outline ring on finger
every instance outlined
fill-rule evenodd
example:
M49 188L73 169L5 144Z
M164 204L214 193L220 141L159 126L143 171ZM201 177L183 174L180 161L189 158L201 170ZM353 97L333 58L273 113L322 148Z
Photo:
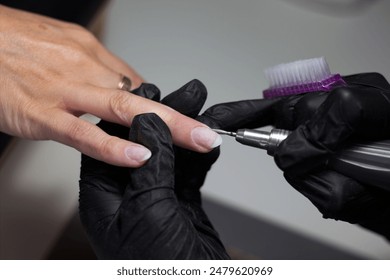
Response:
M121 78L119 83L118 84L118 89L130 92L132 83L131 81L127 76L121 75Z

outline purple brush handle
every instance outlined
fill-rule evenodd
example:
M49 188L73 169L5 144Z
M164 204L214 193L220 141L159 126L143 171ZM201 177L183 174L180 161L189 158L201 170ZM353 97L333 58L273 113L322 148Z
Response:
M265 99L267 99L286 96L299 94L304 93L320 91L329 91L336 86L342 85L346 85L346 82L342 78L340 74L334 74L329 77L323 80L316 82L312 82L310 83L291 86L276 88L270 88L263 91L263 95Z

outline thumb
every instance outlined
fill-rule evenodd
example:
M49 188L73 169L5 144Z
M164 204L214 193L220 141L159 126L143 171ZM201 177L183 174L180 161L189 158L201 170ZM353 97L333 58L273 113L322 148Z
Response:
M152 155L146 164L139 168L130 170L130 182L125 190L122 203L116 215L113 226L121 235L118 244L122 244L122 254L118 258L155 259L172 259L183 248L183 244L187 239L183 236L188 233L188 224L181 213L180 207L174 192L174 156L171 136L168 127L156 114L150 113L136 116L130 130L129 139L150 148Z
M161 103L168 106L186 116L193 118L197 117L203 106L207 98L207 90L203 83L198 80L194 79L183 86L177 90L173 92L161 100Z
M141 143L151 150L152 156L145 165L137 169L132 169L130 173L131 185L130 183L125 192L122 207L132 207L131 200L142 198L141 208L147 207L155 203L157 200L170 197L174 195L173 191L174 187L174 155L171 135L168 127L155 113L149 113L136 116L130 129L129 140L137 143ZM148 196L143 194L149 193Z
M139 96L149 99L159 102L160 100L160 95L161 95L160 91L154 84L142 83L141 86L136 89L133 90L132 93Z
M277 98L273 99L269 99L247 100L217 104L209 108L202 114L202 118L210 120L206 123L210 122L216 124L217 128L233 131L243 127L248 128L255 128L273 124L276 115L275 106L282 99Z

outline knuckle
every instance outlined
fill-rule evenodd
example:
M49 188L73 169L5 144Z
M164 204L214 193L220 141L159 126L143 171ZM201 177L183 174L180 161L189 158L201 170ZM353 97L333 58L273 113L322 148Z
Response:
M112 158L114 154L114 152L113 150L116 145L117 139L119 138L112 136L111 137L107 137L98 142L97 147L96 145L95 150L94 152L100 155L104 158Z
M317 206L325 218L329 218L339 220L347 220L351 222L360 207L359 201L365 201L367 193L365 187L361 185L353 180L346 177L344 178L338 175L334 174L327 175L331 178L332 183L327 186L323 186L327 189L328 196ZM333 181L336 179L338 181Z
M325 205L322 205L322 207L319 207L320 212L322 213L324 218L339 220L345 220L348 215L348 207L340 201L332 201Z
M59 142L66 144L79 150L83 152L92 150L91 146L93 146L96 142L97 136L97 132L94 125L76 118L71 121L63 120L55 121L53 130L54 132L54 140L59 140Z
M354 123L359 123L359 122L363 115L364 107L359 97L355 94L353 89L344 87L335 89L331 94L329 100L330 106L335 107L334 111L338 112L344 116L344 120L351 125Z
M84 32L82 32L81 37L85 43L89 46L95 46L98 42L98 41L94 34L87 30L84 30Z
M68 31L72 33L78 38L82 39L86 36L89 36L89 34L92 34L88 29L79 24L70 22L68 24L67 22L67 27Z
M168 110L163 110L161 111L157 114L159 118L161 118L166 125L172 127L174 127L181 124L184 119L182 117L178 112L170 108L165 105L162 106Z
M88 152L89 155L93 155L99 158L111 158L114 153L113 151L117 137L101 137L99 138L93 130L93 126L88 125L84 125L74 122L70 124L69 123L67 128L62 137L66 139L65 142L83 152Z
M67 24L67 26L69 29L76 30L87 30L84 27L79 24L71 22L67 22L64 24Z
M351 100L353 97L353 91L349 88L345 87L341 87L339 88L335 88L337 89L333 90L332 95L338 100L343 103L351 101Z
M78 67L82 66L89 60L89 56L87 52L85 50L82 45L81 46L78 42L72 41L68 41L67 43L61 46L61 53L62 57L66 59L65 61L69 62L69 64L76 65L76 67Z
M75 36L76 38L88 46L95 45L98 41L94 34L84 27L78 24L72 23L70 23L69 26L71 31Z
M69 62L78 66L83 66L86 62L91 61L91 59L96 50L95 46L97 41L94 35L83 27L79 26L75 24L71 24L71 28L70 29L71 35L67 41L62 44L60 50L61 56L66 58Z
M130 105L131 102L128 94L124 93L118 90L115 94L110 97L109 102L109 109L113 115L120 119L121 120L127 122L129 121L129 116L127 116L126 112L129 112Z
M90 134L91 130L88 126L84 125L81 125L77 122L72 122L67 125L63 136L68 142L72 143L76 146L81 148L83 145L85 137Z

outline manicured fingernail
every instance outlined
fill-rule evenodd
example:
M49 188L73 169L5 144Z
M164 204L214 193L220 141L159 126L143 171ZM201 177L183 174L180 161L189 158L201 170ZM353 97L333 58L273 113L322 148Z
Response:
M191 132L191 136L193 141L198 145L203 147L207 149L211 149L221 145L222 141L222 140L221 136L207 127L195 127Z
M147 160L151 157L152 154L150 150L142 146L141 146L134 145L127 148L126 147L125 153L128 158L135 161L139 162L143 162Z

